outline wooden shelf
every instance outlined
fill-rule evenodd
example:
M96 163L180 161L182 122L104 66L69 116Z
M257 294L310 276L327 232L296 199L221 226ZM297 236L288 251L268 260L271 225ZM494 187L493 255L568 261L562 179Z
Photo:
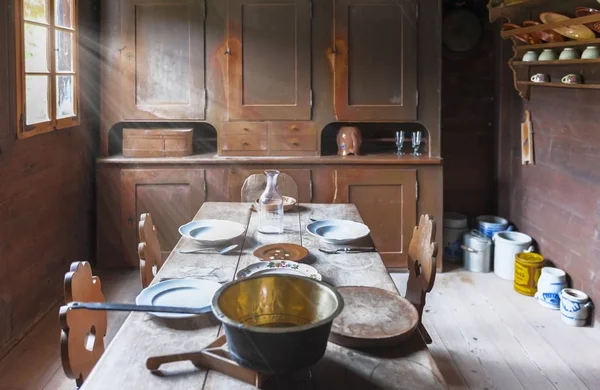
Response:
M583 25L589 23L596 22L600 21L600 14L595 14L583 17L570 19L558 22L543 24L515 29L504 31L501 32L501 37L505 39L510 38L516 35L526 33L555 29L555 28L572 26L579 25Z
M550 87L560 88L581 89L600 89L600 84L574 84L552 83L553 82L547 83L539 83L528 81L518 81L517 84L520 85L527 86Z
M530 11L532 9L543 6L547 8L551 8L554 4L564 4L564 0L526 0L522 2L510 5L501 5L496 7L492 7L488 4L489 15L489 19L491 23L495 22L498 18L504 18L510 21L512 17L516 14Z
M512 61L513 66L544 66L549 65L553 66L560 65L572 65L595 64L600 64L600 58L595 59L582 59L564 60L542 61L532 61L528 62L520 61Z
M530 50L539 50L555 48L576 47L588 46L593 45L600 45L600 37L592 40L581 40L558 42L537 44L531 45L519 45L514 47L520 52L524 52Z

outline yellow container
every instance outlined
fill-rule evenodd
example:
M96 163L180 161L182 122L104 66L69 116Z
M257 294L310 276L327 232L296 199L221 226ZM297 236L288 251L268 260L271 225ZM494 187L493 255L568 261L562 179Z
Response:
M515 255L514 290L523 295L532 296L537 292L537 283L541 273L542 267L543 269L544 259L540 254L534 253L522 252Z

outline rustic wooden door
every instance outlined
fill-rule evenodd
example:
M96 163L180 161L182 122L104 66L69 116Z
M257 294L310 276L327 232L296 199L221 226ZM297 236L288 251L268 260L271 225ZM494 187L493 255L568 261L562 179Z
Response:
M123 0L121 12L121 32L122 36L121 69L123 86L122 107L125 119L170 119L191 120L204 119L206 102L204 52L204 0L176 0L172 1L150 0Z
M228 0L228 49L228 85L227 90L230 120L242 119L251 120L309 120L311 116L312 97L311 86L311 0Z
M336 184L336 197L333 203L352 203L356 205L366 225L370 228L372 238L385 263L388 268L407 268L408 248L413 229L417 221L417 171L412 169L370 169L335 170Z
M399 121L416 120L418 99L417 80L417 1L379 0L335 0L334 44L334 106L336 118L341 121Z
M157 230L163 259L169 254L180 238L178 228L192 219L206 198L205 171L201 169L126 169L121 171L121 192L122 206L121 213L122 233L125 250L125 258L128 264L136 267L139 263L137 252L138 236L138 226L140 215L144 213L150 213Z

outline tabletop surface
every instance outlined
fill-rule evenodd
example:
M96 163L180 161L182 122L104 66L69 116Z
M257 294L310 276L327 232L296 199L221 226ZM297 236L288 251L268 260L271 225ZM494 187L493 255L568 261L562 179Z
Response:
M191 255L178 253L178 249L193 249L197 244L186 238L181 239L152 283L169 278L197 277L224 282L233 280L237 271L259 260L253 256L254 250L266 244L286 242L302 245L310 251L309 263L322 274L323 280L335 286L361 285L382 288L393 292L397 290L378 253L368 253L328 255L319 251L319 247L328 246L305 231L311 217L319 220L335 218L363 222L356 207L350 204L303 204L284 214L284 233L280 235L265 235L257 231L257 213L252 211L250 203L224 203L206 202L193 219L224 219L238 222L247 227L245 236L237 239L238 249L226 255L212 254ZM250 389L254 387L214 371L206 371L195 367L189 362L175 363L167 366L161 376L152 373L144 367L147 357L202 350L222 332L219 323L213 316L204 316L185 321L160 319L144 313L131 313L83 385L82 390L103 389ZM398 348L375 351L358 351L329 343L324 358L311 369L311 379L301 388L324 389L413 389L446 388L444 380L419 333L415 332L412 337ZM274 388L293 388L288 384Z

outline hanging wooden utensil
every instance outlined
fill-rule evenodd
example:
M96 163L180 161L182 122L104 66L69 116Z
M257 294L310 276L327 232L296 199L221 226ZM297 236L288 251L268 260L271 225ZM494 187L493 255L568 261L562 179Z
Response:
M531 115L529 110L525 110L525 121L521 125L521 138L522 160L522 165L535 164L534 157L533 133L532 128Z

